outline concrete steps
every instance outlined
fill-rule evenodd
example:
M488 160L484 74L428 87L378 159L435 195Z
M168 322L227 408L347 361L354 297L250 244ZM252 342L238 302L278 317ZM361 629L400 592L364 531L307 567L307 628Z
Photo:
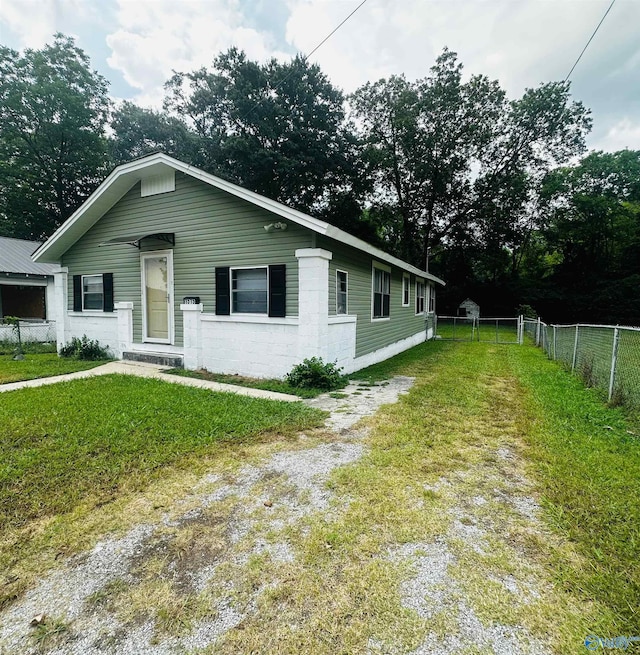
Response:
M123 353L122 358L124 362L138 362L159 365L174 368L183 368L183 355L156 352L138 351L128 351Z

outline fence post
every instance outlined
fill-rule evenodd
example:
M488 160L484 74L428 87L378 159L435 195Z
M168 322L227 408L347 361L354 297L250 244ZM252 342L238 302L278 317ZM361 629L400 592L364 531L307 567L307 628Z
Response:
M557 341L557 332L555 324L553 327L553 360L556 360L556 356L557 350L556 351Z
M524 325L525 327L524 320L525 320L523 315L519 315L519 345L523 345L524 341Z
M611 366L609 386L608 399L609 403L611 401L613 394L615 382L615 377L617 358L619 339L619 329L616 327L614 330L612 353Z
M578 342L579 338L579 325L576 325L576 330L574 342L574 349L572 361L572 372L574 372L575 371L577 355Z
M540 345L541 327L541 320L539 316L537 320L536 333L535 342L537 347L541 346Z

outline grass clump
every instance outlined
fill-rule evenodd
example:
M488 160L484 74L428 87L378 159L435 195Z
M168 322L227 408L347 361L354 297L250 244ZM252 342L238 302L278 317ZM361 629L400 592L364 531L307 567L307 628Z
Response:
M325 363L322 358L316 357L304 359L302 363L294 366L290 373L287 374L285 378L288 384L295 388L308 389L319 389L325 391L330 391L342 388L348 383L348 377L341 374L342 368L338 367L336 363L330 362Z

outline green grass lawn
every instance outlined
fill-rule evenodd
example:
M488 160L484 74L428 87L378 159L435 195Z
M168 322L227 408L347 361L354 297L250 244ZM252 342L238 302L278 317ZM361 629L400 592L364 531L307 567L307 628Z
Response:
M455 325L452 319L439 319L437 325L437 335L443 339L454 339L457 341L473 341L507 343L516 343L518 335L516 321L499 322L497 328L494 320L480 321L479 327L473 325L471 321L460 319L456 320Z
M454 398L462 409L477 401L478 389L470 377L488 375L511 379L522 406L517 412L518 428L527 445L527 465L540 493L547 524L559 535L574 544L582 559L574 561L558 556L552 565L557 584L565 591L599 603L611 612L599 628L615 634L640 634L640 422L635 414L605 405L599 390L585 388L579 379L564 370L560 364L550 361L542 351L532 346L431 342L359 372L364 378L375 381L397 374L416 375L421 381L430 375L425 363L436 355L449 365L451 385L439 401L444 405ZM439 363L434 367L439 377L424 388L424 416L432 405L435 388L443 385L447 367ZM418 418L413 418L413 429L400 415L397 430L420 430ZM451 365L461 357L469 373Z
M213 392L129 376L111 375L6 393L0 404L0 449L3 455L0 471L0 528L21 525L28 520L71 510L89 494L99 502L112 497L123 484L141 485L164 465L174 463L182 458L197 458L224 443L237 443L266 431L296 430L318 424L322 413L298 403L286 403Z
M83 361L58 357L57 353L33 353L27 352L24 356L24 360L14 361L11 354L0 355L0 384L59 375L90 369L105 363L104 361Z

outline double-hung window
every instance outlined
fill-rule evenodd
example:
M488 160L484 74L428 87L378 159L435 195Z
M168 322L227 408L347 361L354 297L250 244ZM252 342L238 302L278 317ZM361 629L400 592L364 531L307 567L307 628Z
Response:
M402 306L407 308L410 304L410 278L408 274L403 274L402 299Z
M425 283L422 281L416 281L416 314L423 314L425 310Z
M348 275L346 271L336 270L336 314L348 314Z
M114 298L113 273L102 273L104 274L73 275L73 312L93 311L114 312Z
M374 265L373 272L373 308L372 319L387 318L390 316L390 299L391 277L390 271L378 267Z
M104 295L103 274L97 275L82 275L82 310L98 310L102 311L104 306Z
M267 314L268 310L268 296L267 267L258 267L256 268L245 268L231 269L232 313L240 313Z

